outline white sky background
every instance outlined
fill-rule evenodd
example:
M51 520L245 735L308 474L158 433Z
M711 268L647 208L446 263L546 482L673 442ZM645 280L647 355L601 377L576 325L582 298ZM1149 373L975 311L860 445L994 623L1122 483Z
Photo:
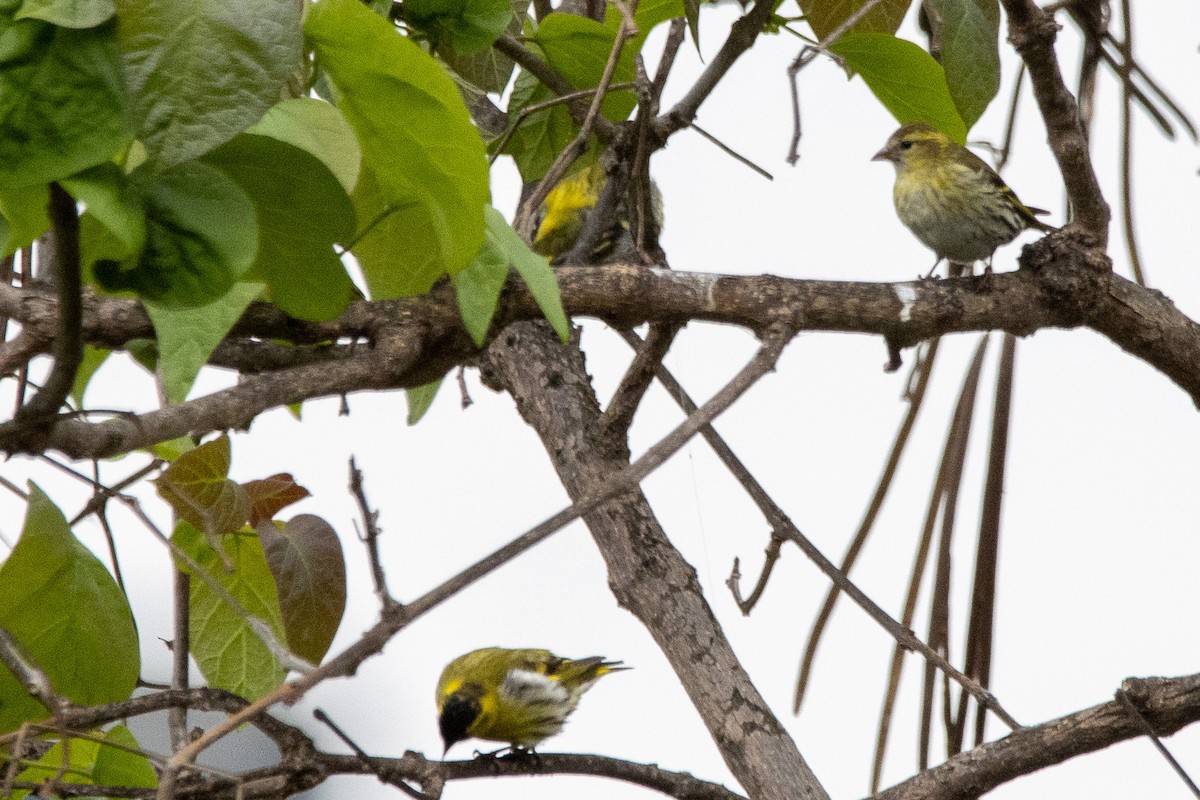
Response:
M1160 374L1094 333L1042 331L1019 342L1000 558L993 690L1018 720L1031 725L1108 700L1125 676L1180 675L1200 670L1196 609L1200 601L1200 418L1188 397ZM908 280L929 269L931 255L896 219L891 207L892 167L868 160L897 125L860 82L822 58L802 72L804 138L797 167L784 164L791 124L785 68L799 49L797 39L784 35L760 39L703 107L697 122L776 176L770 183L685 130L652 165L666 205L665 249L676 270L868 281ZM381 548L393 594L410 600L561 508L567 500L537 439L520 421L509 397L489 392L468 372L472 407L462 412L452 381L417 428L404 425L405 400L395 393L352 395L350 418L338 417L336 399L306 403L303 424L274 411L234 438L233 478L244 480L290 470L315 496L284 512L321 514L343 535L351 574L349 608L332 650L339 651L375 621L377 612L363 549L353 537L357 512L346 488L346 460L356 455L385 534ZM657 764L737 787L667 664L639 622L615 606L599 554L578 522L416 622L350 679L325 684L284 716L306 727L325 748L341 748L308 712L322 706L372 755L441 754L431 695L442 665L461 652L488 645L548 647L565 656L606 655L636 668L600 681L546 752L593 752ZM834 799L864 796L892 640L845 599L832 619L801 717L789 713L798 659L827 581L796 549L788 547L761 603L749 619L740 615L724 585L734 556L741 557L749 591L770 533L764 520L699 439L647 480L644 487L669 536L696 568L706 595L748 671ZM802 530L838 561L862 514L905 408L900 398L907 370L886 375L884 343L875 337L807 333L790 344L777 369L719 420L716 427ZM1135 203L1148 280L1193 318L1200 318L1200 156L1188 141L1167 143L1141 114L1135 116ZM853 578L884 608L898 615L949 415L976 336L945 340L925 408L892 493ZM1189 793L1145 740L1136 740L1008 784L989 797L1185 798ZM145 677L169 681L170 583L166 553L127 514L114 509L113 519L141 633ZM1158 2L1134 20L1141 62L1196 119L1200 114L1197 56L1200 5ZM706 399L742 366L757 344L741 329L692 324L678 338L665 362L698 400ZM956 659L963 638L998 339L989 353L962 498L954 590ZM1062 185L1032 101L1022 105L1015 152L1004 177L1027 203L1061 211ZM656 795L633 786L587 778L544 777L451 783L446 798L642 798ZM1115 78L1102 71L1092 152L1114 214L1110 251L1121 274L1129 275L1117 216L1119 100ZM885 779L888 786L914 772L921 661L909 656ZM154 401L150 379L127 364L113 363L97 375L88 406L148 408ZM583 341L602 399L616 386L630 352L605 325L587 321ZM2 466L10 481L33 475L70 516L86 499L86 489L41 465L19 458ZM682 419L656 385L632 428L636 456ZM1015 61L1005 47L1004 87L971 138L1000 140ZM311 797L397 797L371 778L332 779ZM732 8L706 9L702 21L704 52L714 54L736 13ZM702 67L689 40L668 85L665 105L682 94ZM1200 727L1166 740L1194 777L1200 777ZM0 536L14 541L24 512L13 497L0 492ZM494 201L511 211L519 185L506 164L495 169ZM1075 74L1075 37L1069 24L1059 44L1069 76ZM995 256L997 271L1011 270L1027 235ZM206 393L229 383L229 374L209 371L198 388ZM98 527L88 522L77 533L103 554ZM104 469L113 479L136 469L132 457ZM166 507L151 501L151 512L168 528ZM911 21L900 34L922 42ZM461 744L451 756L469 757L472 744ZM661 49L661 30L645 51Z

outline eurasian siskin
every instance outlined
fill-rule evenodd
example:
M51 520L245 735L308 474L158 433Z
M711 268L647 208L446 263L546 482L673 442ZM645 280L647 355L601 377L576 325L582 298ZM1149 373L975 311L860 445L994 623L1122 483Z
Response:
M597 204L607 179L603 166L597 161L565 175L547 195L536 215L533 249L550 259L552 263L559 263L572 249L583 230L586 220ZM627 201L623 198L617 208L614 223L600 235L599 239L589 255L589 260L596 263L623 259L632 255L635 249ZM663 215L661 195L656 185L651 184L654 220L661 229Z
M600 657L567 660L542 649L511 649L492 647L472 651L453 660L443 671L436 692L439 726L446 750L455 743L470 737L509 743L516 747L531 749L547 738L560 732L566 719L575 709L581 696L603 675L623 669L620 661L607 661Z
M943 260L968 265L987 259L986 271L991 272L991 259L996 247L1011 241L1023 230L1030 228L1049 232L1057 229L1038 220L1035 215L1049 213L1023 204L995 171L976 155L933 126L919 121L901 126L872 159L892 162L897 172L893 197L898 218L938 256L934 268Z

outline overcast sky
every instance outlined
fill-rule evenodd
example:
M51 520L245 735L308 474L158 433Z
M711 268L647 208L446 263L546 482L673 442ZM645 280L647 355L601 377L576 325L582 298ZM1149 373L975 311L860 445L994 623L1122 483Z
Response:
M993 690L1020 722L1033 724L1108 700L1126 676L1188 674L1200 669L1196 609L1200 603L1200 418L1188 397L1159 373L1090 331L1044 331L1020 341L1000 558ZM766 36L735 68L701 110L698 123L776 176L770 183L685 130L652 162L667 208L663 246L676 270L867 281L908 280L928 270L931 254L896 220L891 205L892 167L868 160L897 125L860 82L822 58L802 72L804 137L797 167L784 164L791 128L785 68L798 51L797 39ZM537 438L521 423L508 397L491 393L468 371L472 407L463 412L451 381L418 427L406 427L404 398L395 394L352 395L350 418L337 417L337 400L306 402L302 425L284 411L267 414L234 438L233 478L244 480L290 470L315 496L285 513L320 513L343 535L351 570L349 608L332 650L349 645L378 613L346 486L346 461L356 455L385 534L381 547L393 593L411 599L567 504ZM657 764L735 786L711 741L648 633L613 601L596 547L578 522L415 623L350 679L322 685L285 717L302 723L326 748L340 748L308 714L321 705L372 755L441 754L432 695L442 665L464 651L488 645L547 647L565 656L605 655L636 668L601 680L547 752L593 752ZM702 442L689 445L643 485L669 536L696 568L709 601L754 680L834 799L864 796L892 640L845 601L830 625L802 716L789 713L798 659L827 582L798 552L788 547L762 602L748 619L739 614L724 584L735 556L753 581L770 528ZM901 399L907 369L887 375L884 342L864 335L806 334L790 344L777 369L718 421L717 427L800 528L837 561L856 528L905 407ZM1148 280L1193 318L1200 318L1200 157L1189 141L1168 142L1140 115L1134 120L1137 221ZM883 607L898 615L951 407L976 336L946 339L913 444L854 579ZM1147 741L1133 741L1005 785L988 797L1185 798L1188 793ZM166 553L127 516L116 510L114 520L139 622L146 678L169 681L170 581ZM1140 61L1193 114L1200 115L1197 53L1200 5L1158 2L1135 19ZM682 333L665 361L696 399L708 398L756 349L754 338L740 329L694 324ZM1062 187L1035 106L1027 101L1019 116L1017 144L1005 178L1027 204L1053 209L1052 222L1062 223ZM451 784L446 798L643 798L651 792L597 779L555 777ZM960 514L954 593L957 619L965 619L987 428L974 433ZM884 782L888 786L914 772L921 663L910 655ZM1101 73L1093 152L1108 199L1118 199L1119 98L1112 75ZM150 380L125 362L101 371L88 397L89 406L148 408L155 401ZM583 341L602 399L615 387L630 353L606 325L585 322ZM635 456L675 426L682 416L656 385L632 428ZM34 475L69 515L87 499L80 486L22 458L2 467L12 481ZM1016 62L1006 48L1003 89L970 138L999 140ZM396 797L372 779L332 779L312 797ZM702 45L708 57L718 48L736 12L705 7ZM702 66L689 42L681 53L665 100L679 97ZM1200 777L1200 727L1166 741L1195 777ZM518 189L514 171L503 162L495 169L494 202L511 212ZM0 492L0 535L13 542L24 510L9 494ZM978 418L986 420L999 338L989 352ZM1129 275L1119 223L1113 222L1111 252L1119 273ZM996 254L996 270L1011 270L1028 234ZM1075 36L1069 27L1059 51L1074 75ZM200 393L229 384L229 374L202 375ZM133 472L136 456L105 468L111 477ZM77 533L103 553L96 527L84 524ZM950 633L957 658L965 623ZM169 527L167 509L151 503L155 517ZM921 41L910 22L900 34ZM645 52L661 49L661 30ZM467 758L471 743L451 752Z

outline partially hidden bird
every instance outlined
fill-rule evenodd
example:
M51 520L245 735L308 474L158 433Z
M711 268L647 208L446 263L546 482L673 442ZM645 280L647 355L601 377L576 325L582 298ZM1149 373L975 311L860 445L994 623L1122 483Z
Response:
M561 263L574 247L597 203L607 181L604 167L597 161L585 166L575 168L561 179L548 194L535 215L533 249L555 264ZM616 209L614 222L602 231L587 257L592 264L623 260L636 252L627 198L622 198ZM651 212L657 225L661 229L663 218L662 197L657 185L651 182Z
M513 649L490 647L472 651L456 658L445 667L437 685L436 698L439 727L446 751L457 742L470 738L506 742L515 748L531 750L547 738L560 732L567 718L575 709L581 696L603 675L626 668L618 661L610 661L598 656L576 659L562 658L542 649Z
M1026 228L1050 232L1058 229L1036 218L1049 212L1024 204L987 163L934 126L921 122L911 122L902 126L891 135L886 144L872 159L891 162L896 170L893 198L897 215L919 240L936 253L935 268L944 258L954 264L970 265L979 260L986 260L986 272L990 273L992 256L996 248L1011 241Z

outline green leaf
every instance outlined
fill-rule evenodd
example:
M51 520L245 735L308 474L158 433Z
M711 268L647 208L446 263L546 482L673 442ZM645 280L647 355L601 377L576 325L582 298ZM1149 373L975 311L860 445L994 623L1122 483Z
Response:
M524 183L535 182L545 175L558 153L567 147L574 138L577 130L565 106L557 104L530 114L521 123L507 145L507 151L513 157ZM516 78L508 109L510 126L517 124L523 109L554 98L554 93L527 71L521 69Z
M513 10L509 0L405 0L403 7L404 19L428 39L435 50L449 47L461 55L468 55L486 50L506 30L513 18Z
M406 390L408 407L407 424L411 426L417 424L430 408L443 381L439 379L435 381Z
M176 437L176 438L156 443L148 448L152 454L169 462L173 462L184 454L193 450L196 446L189 437Z
M78 201L84 204L89 215L105 229L119 247L108 249L104 257L121 259L139 254L145 245L147 234L146 209L141 197L127 179L123 171L113 163L107 162L60 181L61 185Z
M701 0L684 0L685 12L686 21L694 43L698 53L700 53L699 35L699 15L701 4Z
M120 55L112 35L112 24L83 30L56 27L34 19L15 20L0 14L0 185L8 189L51 182L112 158L132 137L126 90L120 64Z
M230 463L230 444L228 436L222 436L179 456L154 482L160 496L171 505L177 516L208 535L231 534L242 528L248 520L251 512L250 498L241 486L227 477Z
M456 74L482 92L498 94L502 93L507 86L515 67L514 62L494 48L490 47L474 54L465 54L458 52L453 46L439 47L438 54ZM520 36L527 16L530 0L511 0L510 4L511 12L506 32L514 36Z
M119 587L99 560L74 537L63 514L35 484L30 484L29 504L21 537L0 569L0 623L19 643L27 657L46 672L56 693L84 705L118 702L131 696L140 670L138 638L130 608ZM16 730L22 722L48 716L42 706L31 698L8 669L0 665L0 731Z
M805 19L819 39L824 39L853 13L863 6L867 0L797 0ZM884 0L870 11L850 29L849 33L867 33L871 32L893 34L897 31L913 0Z
M636 47L639 51L642 43L652 30L661 23L687 15L684 0L642 0L638 5L633 17L639 34L635 37ZM605 26L615 33L621 22L620 12L612 5L607 5L605 16Z
M230 139L258 120L280 97L284 83L301 65L303 40L301 30L302 3L271 0L117 0L118 38L123 51L126 77L134 96L139 133L153 168L169 167L196 157Z
M355 209L341 184L319 159L300 148L275 138L244 133L206 155L203 161L219 168L238 184L255 205L258 227L258 250L252 273L269 285L271 300L288 314L301 320L326 321L339 316L355 296L354 286L333 246L338 242L349 242L355 231Z
M373 296L378 299L425 291L440 274L453 274L466 266L478 251L483 239L482 208L488 197L488 170L483 143L450 76L433 58L355 0L321 0L310 9L305 28L322 66L339 89L339 106L356 131L363 148L364 162L374 174L376 200L388 217L388 231L400 245L379 259L379 252L366 259L355 247ZM360 195L365 174L355 191L361 229L374 223L379 214L364 216Z
M454 276L453 283L463 323L477 346L484 344L503 288L507 279L509 268L509 259L497 236L494 219L499 215L485 212L487 228L484 244L472 264Z
M109 350L85 344L84 348L83 359L77 371L71 394L72 399L77 408L82 408L84 395L93 375L111 354Z
M190 584L190 651L210 685L231 691L249 700L257 699L280 685L287 674L246 620L210 588L207 582L193 574ZM171 540L188 554L253 616L265 621L281 642L286 641L275 582L268 567L258 536L252 532L241 531L219 537L224 558L210 546L203 533L185 521L180 521ZM179 569L192 574L190 568L177 562ZM232 564L232 571L226 571L225 562Z
M0 255L7 256L19 249L27 247L51 227L48 213L49 195L48 185L40 184L21 187L0 187L0 216L6 228L0 235Z
M102 741L68 736L69 747L65 747L63 741L58 741L35 762L18 774L17 781L39 783L56 779L75 784L88 784L100 787L121 786L152 788L157 787L157 775L147 758L139 753L139 744L126 727L119 725L99 735ZM10 795L15 800L29 796L28 790L19 790Z
M900 123L922 121L934 125L959 143L965 143L966 127L951 98L942 67L927 53L916 44L885 33L857 33L844 35L830 50L845 59L852 70L861 76L875 95Z
M610 27L587 18L571 14L555 12L543 18L535 36L548 62L579 90L598 86L611 52L615 38L614 30ZM601 112L612 121L624 121L636 105L636 96L630 89L608 93L601 105ZM631 41L622 50L613 74L612 83L632 82L635 73L634 60L636 45Z
M124 748L101 746L97 757L92 775L93 781L99 786L125 786L147 788L157 787L157 774L147 758L139 753L140 748L136 739L126 726L118 725L104 733L105 741Z
M353 191L358 180L362 159L361 148L353 129L335 105L311 98L296 98L282 101L271 107L260 121L251 126L246 132L276 139L298 147L319 159L341 184L347 194Z
M66 28L89 28L97 26L109 19L115 12L114 0L25 0L15 15L15 19L32 18L39 19Z
M488 220L489 232L494 233L498 246L528 286L536 301L549 322L564 343L570 339L570 325L562 304L558 284L546 258L533 252L507 222L499 212L490 206L485 210Z
M999 31L999 9L997 0L933 0L929 7L931 20L940 34L942 53L941 60L950 94L967 129L972 127L998 92L1000 84Z
M276 583L289 649L314 664L318 664L327 652L344 614L346 597L346 579L344 555L337 534L326 521L316 515L302 514L288 521L280 530L275 523L268 521L258 526L267 562Z
M151 301L143 301L155 329L158 341L158 358L154 368L168 402L180 403L185 400L199 371L251 302L260 297L264 289L263 283L239 282L232 286L226 294L204 305L188 307L161 306Z
M100 261L93 266L96 280L108 291L131 290L161 306L197 306L224 296L253 262L259 244L254 206L243 190L220 170L198 162L188 162L155 174L143 167L130 176L131 187L142 199L148 215L147 243L140 256L122 262Z

